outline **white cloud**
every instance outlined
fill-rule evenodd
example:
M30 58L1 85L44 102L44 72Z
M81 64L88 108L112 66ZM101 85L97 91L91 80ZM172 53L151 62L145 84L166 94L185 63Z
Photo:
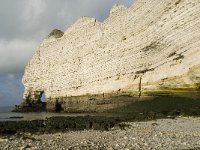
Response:
M10 41L0 40L0 73L9 72L19 72L23 71L24 68L29 59L31 58L35 50L36 46L38 43L35 41L29 41L18 39Z
M31 26L36 24L37 22L39 25L38 18L40 18L42 13L44 13L46 8L46 4L44 0L27 0L25 1L24 2L24 10L22 12L22 19L24 19L28 24L30 28Z

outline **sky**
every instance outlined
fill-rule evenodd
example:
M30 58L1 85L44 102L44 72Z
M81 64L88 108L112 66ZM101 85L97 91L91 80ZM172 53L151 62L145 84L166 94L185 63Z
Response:
M133 0L0 0L0 106L13 106L20 103L22 98L24 87L21 80L24 72L25 67L28 62L31 58L40 42L54 29L59 29L64 31L72 25L79 17L83 16L87 16L94 17L98 20L101 21L105 20L108 16L111 8L114 4L122 4L126 6L130 6L133 2Z

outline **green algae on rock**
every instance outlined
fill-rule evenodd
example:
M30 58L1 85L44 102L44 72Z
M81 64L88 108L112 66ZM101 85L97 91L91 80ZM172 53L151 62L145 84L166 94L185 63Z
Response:
M55 29L53 30L52 30L48 36L48 38L52 37L57 38L61 38L62 37L64 33L60 30L56 29Z

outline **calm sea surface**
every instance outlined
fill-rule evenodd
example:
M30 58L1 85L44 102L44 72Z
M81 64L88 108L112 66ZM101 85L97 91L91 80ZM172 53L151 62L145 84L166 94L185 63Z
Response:
M117 116L114 114L107 113L109 114L95 113L90 114L88 113L50 113L44 112L36 113L32 112L28 113L16 113L11 111L15 108L13 107L0 107L0 121L12 121L29 120L46 119L46 118L56 116L85 116L89 115L96 116Z

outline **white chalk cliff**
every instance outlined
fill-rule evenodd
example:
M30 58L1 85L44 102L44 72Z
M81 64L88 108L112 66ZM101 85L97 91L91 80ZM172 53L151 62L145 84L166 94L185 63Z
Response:
M106 101L106 95L114 95L115 97L128 94L132 97L139 97L151 95L162 94L184 93L190 91L198 93L200 88L200 0L134 0L133 6L127 8L121 5L116 5L111 9L109 17L103 22L98 22L96 19L88 17L82 17L63 33L59 30L55 30L40 44L33 57L26 67L23 78L23 82L25 89L23 98L25 102L38 100L44 91L49 109L53 109L53 103L60 103L65 111L76 110L84 111L86 109L90 108L89 104L92 103L91 107L97 105L94 101ZM115 106L106 106L106 109L117 107L117 103ZM84 107L84 101L88 107Z

